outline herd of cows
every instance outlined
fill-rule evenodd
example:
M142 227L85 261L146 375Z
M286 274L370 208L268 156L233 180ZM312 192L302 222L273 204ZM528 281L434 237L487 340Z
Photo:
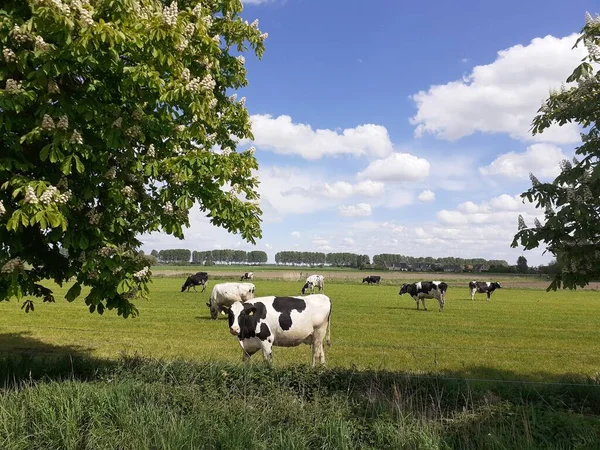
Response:
M297 346L303 343L312 346L312 367L318 363L325 365L324 342L331 346L330 333L332 303L329 297L324 294L324 275L310 275L301 289L302 296L273 296L255 297L256 286L252 283L241 281L254 279L253 272L245 272L238 282L217 283L213 288L207 304L212 319L217 321L219 313L227 314L230 334L237 337L243 352L243 360L246 361L255 353L262 349L264 359L268 364L272 363L272 346L288 347ZM443 311L448 285L440 281L422 281L401 285L399 295L409 294L416 302L417 311L421 303L425 311L425 299L436 299L439 304L439 312ZM497 282L486 282L470 281L469 286L472 301L477 293L486 294L489 302L492 293L502 286ZM200 285L204 293L208 282L208 272L199 272L188 277L182 287L181 292ZM370 284L380 284L381 276L366 276L362 282ZM319 293L314 294L315 287ZM310 295L304 295L310 290Z

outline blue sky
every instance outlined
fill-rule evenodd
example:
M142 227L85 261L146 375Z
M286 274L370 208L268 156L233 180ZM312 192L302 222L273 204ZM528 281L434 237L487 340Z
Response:
M241 91L252 118L261 184L261 205L264 211L263 238L255 248L267 251L271 259L278 250L347 251L370 254L386 252L420 256L447 256L500 258L512 263L523 253L532 265L546 262L551 258L540 251L524 252L510 247L520 212L529 223L543 215L517 198L529 185L529 170L541 179L552 179L557 173L560 159L571 157L580 137L574 125L556 128L534 138L529 133L530 122L551 88L558 88L585 54L585 48L571 49L587 12L596 13L591 1L451 2L447 1L403 2L390 0L352 1L330 0L253 0L246 2L243 16L249 21L259 18L261 30L269 33L263 60L246 55L249 85ZM143 238L145 250L180 247L198 250L217 248L253 249L239 237L211 226L198 210L193 212L184 242L159 232Z

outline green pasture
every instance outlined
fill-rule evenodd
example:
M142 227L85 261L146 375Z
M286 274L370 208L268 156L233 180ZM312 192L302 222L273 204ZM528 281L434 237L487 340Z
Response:
M471 301L467 287L450 287L445 311L440 314L436 300L427 300L428 311L417 311L413 300L407 296L398 296L398 286L373 286L330 282L325 288L333 303L332 328L332 347L326 350L328 367L393 370L472 378L532 380L546 381L594 377L600 370L600 315L597 310L600 293L592 291L546 292L542 290L502 289L494 293L489 303L482 294ZM212 280L206 292L180 292L182 280L178 278L156 278L151 286L151 300L138 302L140 317L125 320L109 310L102 316L90 314L81 298L71 304L61 299L69 287L56 288L57 304L37 303L35 311L26 315L15 301L0 303L0 352L66 353L113 359L123 354L157 358L236 363L241 362L241 350L236 339L229 334L225 317L212 321L205 303L216 280ZM274 348L275 367L310 363L310 347L303 345L296 348ZM255 280L258 295L298 295L302 283L296 282ZM262 356L259 352L252 359L255 364L262 364Z

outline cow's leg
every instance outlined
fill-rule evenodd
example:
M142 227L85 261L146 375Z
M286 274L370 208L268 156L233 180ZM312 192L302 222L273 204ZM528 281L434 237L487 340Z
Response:
M487 301L490 301L491 294L488 290L487 295Z
M312 348L312 367L316 367L317 361L321 366L325 365L325 355L323 343L325 341L329 326L329 321L326 321L313 331Z
M272 366L272 343L267 339L268 340L261 341L261 347L263 354L264 361L270 366Z
M438 297L439 307L440 307L439 311L442 312L444 308L445 300L444 295L442 294Z
M420 307L419 303L420 301L419 297L413 297L413 298L416 302L417 310L419 310L419 305Z
M425 305L425 297L422 297L421 300L423 307L423 308L426 312L427 309Z
M475 289L471 289L471 299L473 302L475 295L476 291Z

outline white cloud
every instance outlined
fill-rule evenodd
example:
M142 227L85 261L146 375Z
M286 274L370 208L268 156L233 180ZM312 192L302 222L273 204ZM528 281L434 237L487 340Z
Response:
M548 96L550 88L557 88L571 73L586 53L584 46L571 49L578 35L572 34L563 38L549 36L533 39L529 45L517 45L498 52L497 59L492 64L477 66L464 79L430 87L428 91L420 91L411 97L418 109L416 115L410 119L411 124L416 125L415 136L431 133L443 139L453 141L476 132L489 133L506 133L515 139L543 141L558 143L574 143L580 140L577 125L568 123L561 127L553 126L544 133L533 138L530 132L530 125L539 107Z
M432 202L435 200L435 193L430 190L426 190L421 192L418 196L418 200L425 203Z
M343 242L348 245L353 245L355 244L355 240L351 238L345 238L344 237Z
M327 246L329 243L329 241L325 239L317 238L315 239L313 239L312 242L314 245L321 246Z
M338 181L331 183L326 183L314 184L307 188L297 186L282 192L283 196L292 195L301 195L313 198L321 198L326 197L332 199L345 199L352 196L359 196L361 195L371 197L383 194L385 187L384 183L367 180L354 185L345 181Z
M364 203L360 203L353 205L342 205L339 207L339 211L342 216L350 217L361 216L370 216L372 213L372 208L370 204Z
M469 227L475 224L480 225L495 224L508 226L515 232L518 214L522 214L526 222L532 222L534 218L538 218L543 223L544 217L543 211L536 209L532 203L524 202L519 195L510 195L504 194L486 201L476 204L470 201L464 202L457 206L456 210L450 210L442 209L437 214L437 218L442 224L459 228L465 226Z
M291 236L297 239L301 237L301 233L297 231L293 231L291 234Z
M366 179L382 181L400 182L411 181L419 181L423 180L429 175L430 165L426 159L419 158L409 153L394 153L386 158L377 160L370 163L366 169L356 175L360 179Z
M276 116L256 114L251 116L252 130L254 137L254 144L261 150L269 150L279 154L292 155L299 155L309 160L317 160L325 156L344 155L364 156L376 158L381 158L391 153L393 148L386 128L382 126L373 124L366 124L343 130L341 133L335 130L325 129L314 129L308 124L293 123L291 117L287 115Z
M242 3L247 4L254 5L258 5L262 4L271 3L275 1L276 0L242 0Z
M529 146L526 151L521 153L511 152L502 155L495 159L490 165L479 168L480 174L485 175L502 176L515 179L526 179L531 171L538 178L554 178L560 173L559 162L567 157L560 148L551 144L540 143Z

